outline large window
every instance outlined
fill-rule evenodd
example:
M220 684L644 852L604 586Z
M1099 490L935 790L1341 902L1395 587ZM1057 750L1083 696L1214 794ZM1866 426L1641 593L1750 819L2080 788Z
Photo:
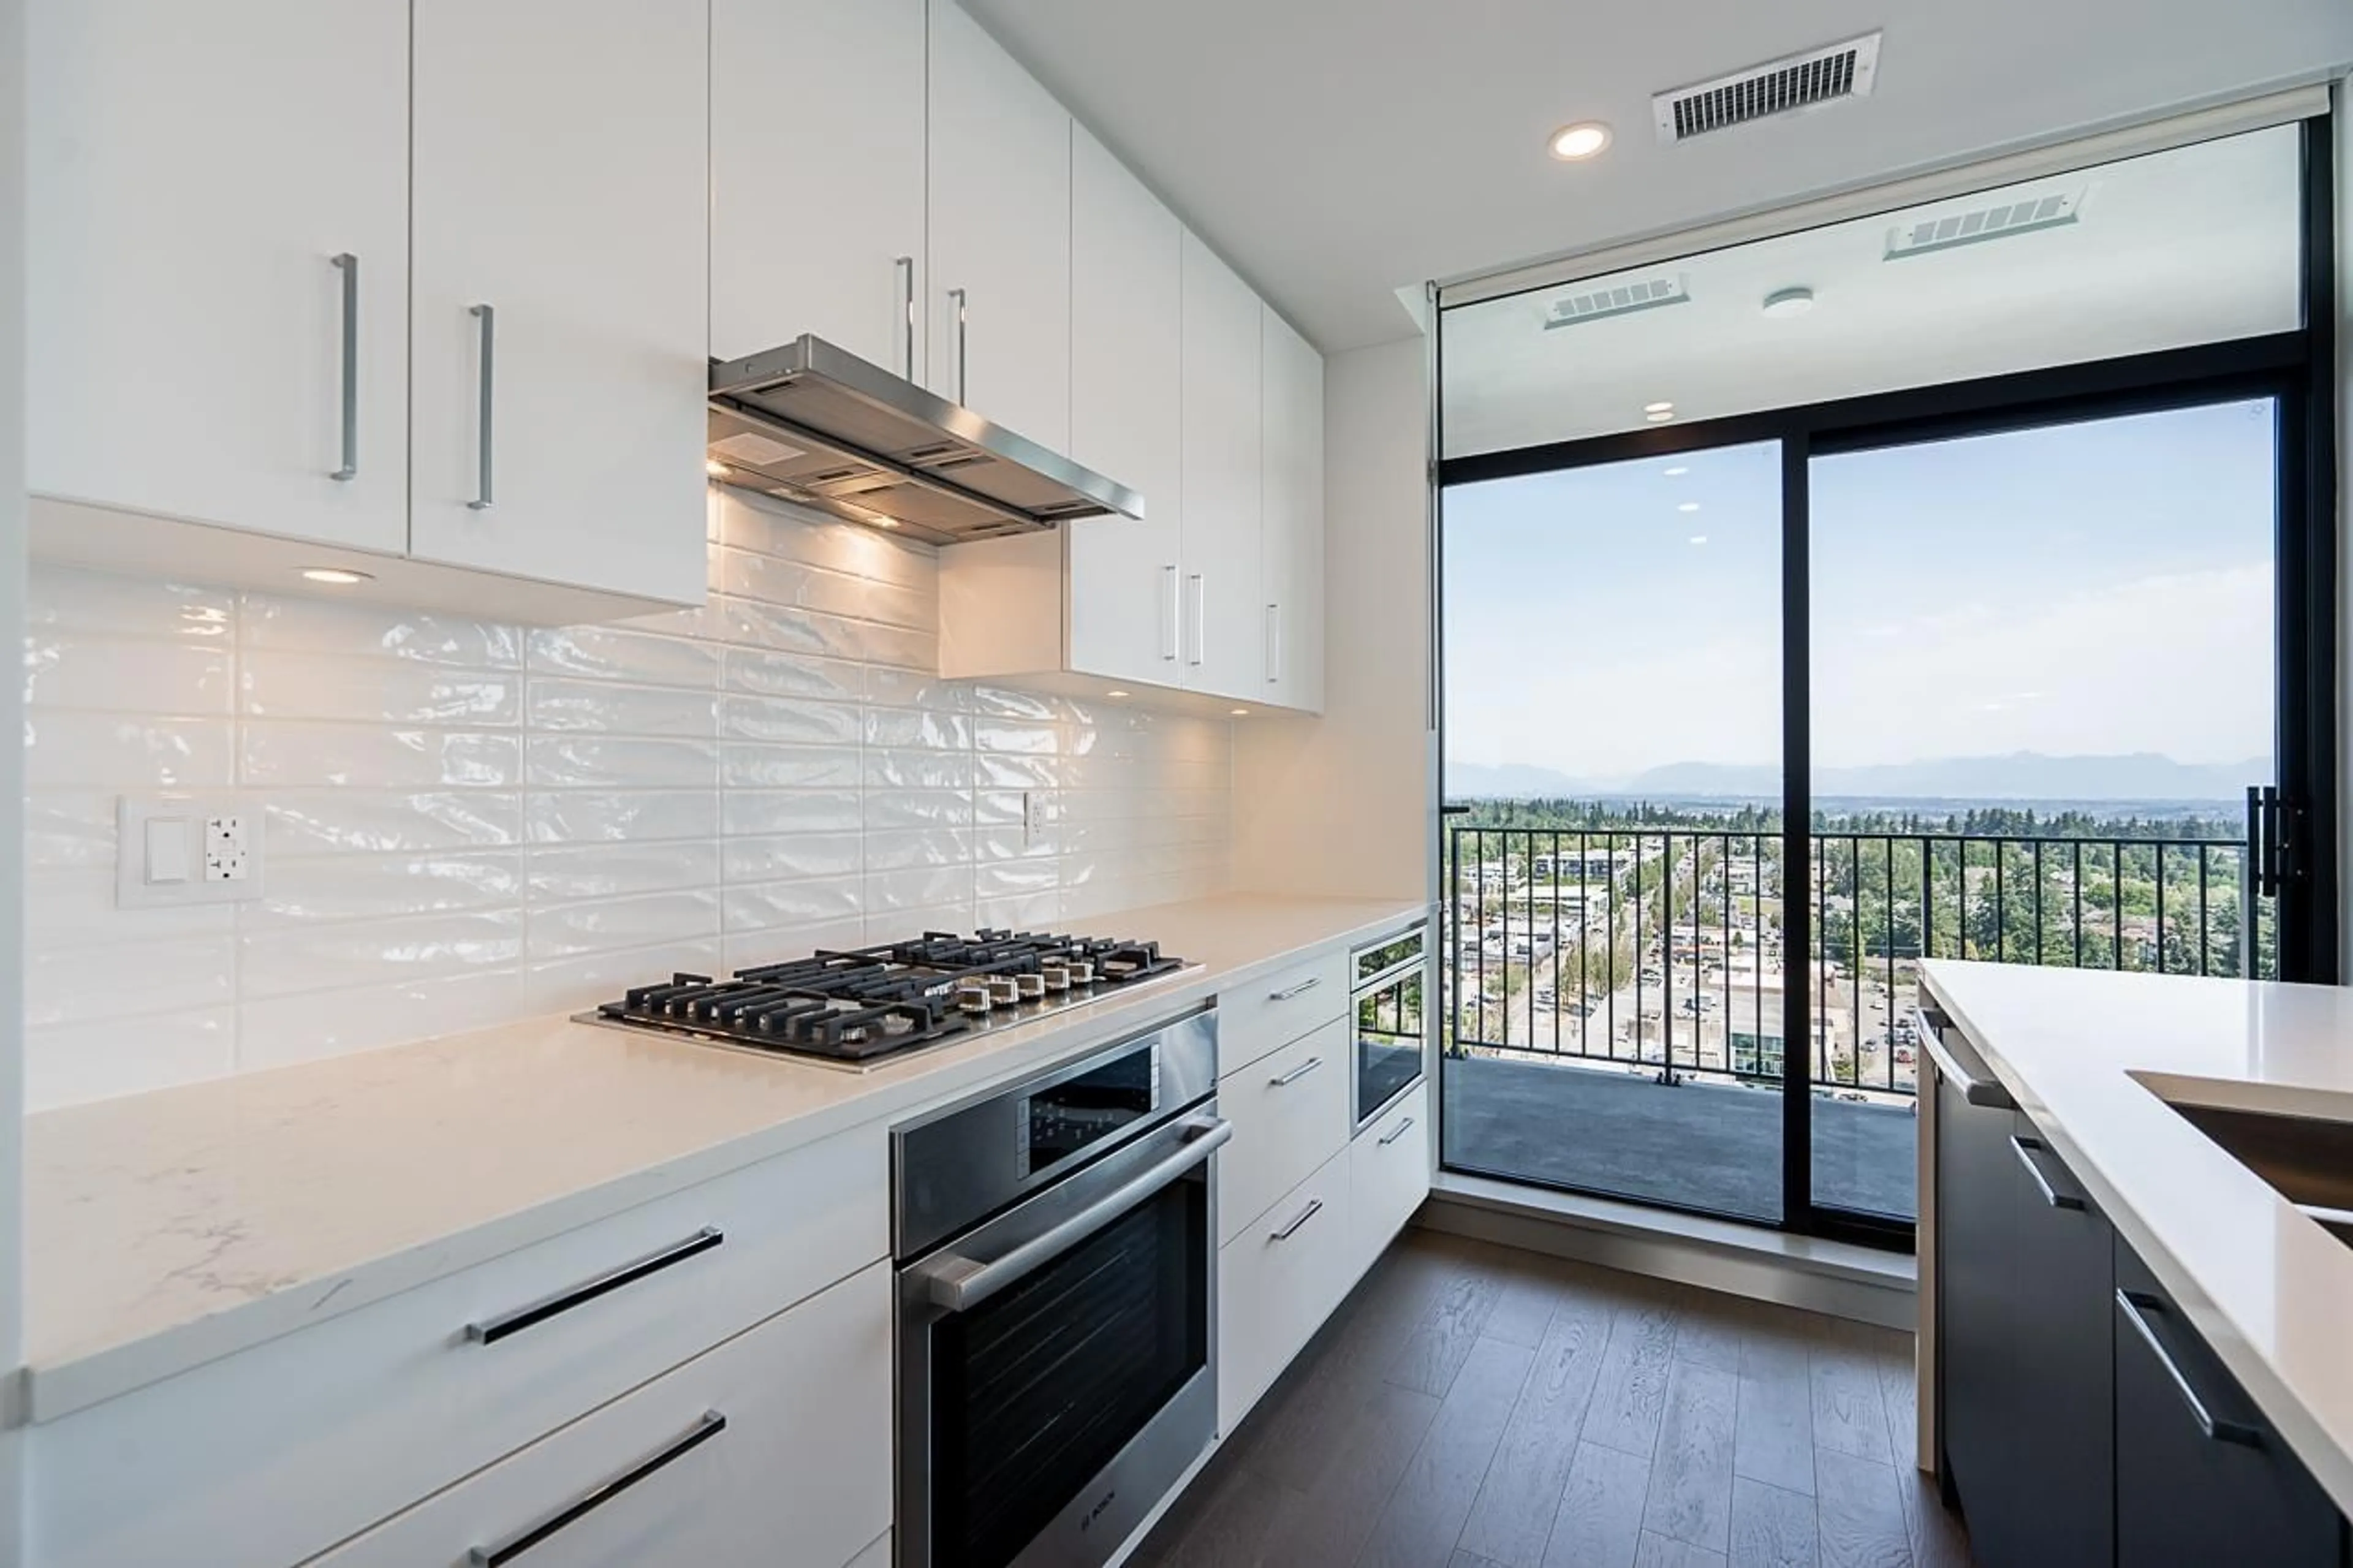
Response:
M1470 306L1441 318L1440 648L1445 768L1441 1157L1450 1168L1901 1246L1914 1219L1918 1045L1910 1012L1920 962L1948 958L2203 974L2334 977L2333 542L2315 501L2329 492L2330 355L2304 322L2327 247L2304 240L2305 194L2325 183L2325 129L2288 126L2046 182L2058 205L2026 187L1693 260L1663 300L1595 321L1561 321L1592 283ZM2165 190L2186 198L2227 174L2235 195L2221 235L2183 241L2236 259L2244 296L2189 303L2138 215ZM1704 289L1781 279L1748 308L1773 333L1778 377L1759 378L1761 328L1694 339ZM1810 338L1851 307L1881 349L1868 353L1848 322ZM2104 268L2112 282L2094 302L2069 280ZM1810 313L1760 309L1794 289L1811 294ZM1516 350L1497 355L1506 307L1523 321ZM1825 399L1773 407L1776 384Z

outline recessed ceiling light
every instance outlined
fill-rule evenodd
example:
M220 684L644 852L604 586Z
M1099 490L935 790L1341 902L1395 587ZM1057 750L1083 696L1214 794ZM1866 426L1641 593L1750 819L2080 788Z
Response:
M1683 513L1694 513L1701 510L1700 502L1693 501L1686 501L1679 504L1678 510Z
M1686 466L1678 465L1667 468L1663 471L1664 477L1673 478L1682 477L1689 473Z
M1131 695L1126 689L1113 689L1106 692L1106 696L1113 699L1124 699Z
M1246 708L1237 707L1229 710L1233 716L1248 716L1250 710Z
M1598 121L1580 121L1565 126L1554 133L1548 144L1551 156L1563 161L1580 161L1591 158L1608 148L1612 139L1612 132L1607 124Z
M878 514L873 516L870 520L872 525L878 528L887 530L896 530L900 525L898 520Z
M1646 413L1644 416L1646 422L1656 424L1667 422L1675 418L1672 409Z
M1662 400L1646 404L1643 410L1646 415L1672 414L1675 405L1671 401Z
M373 575L363 572L341 568L318 567L301 570L301 575L307 580L321 584L337 585L349 585L373 580Z
M709 477L714 479L724 479L730 476L731 470L728 465L716 459L706 459L706 472Z
M1809 287L1793 287L1778 289L1767 295L1762 304L1763 314L1771 319L1789 319L1806 315L1814 306L1814 293Z

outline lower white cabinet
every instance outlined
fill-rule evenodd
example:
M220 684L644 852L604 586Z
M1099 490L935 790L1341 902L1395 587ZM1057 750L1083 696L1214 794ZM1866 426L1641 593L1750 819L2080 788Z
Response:
M317 1560L321 1568L429 1568L522 1561L531 1568L639 1568L651 1563L691 1563L714 1568L831 1568L886 1561L892 1504L891 1268L881 1261L448 1489Z
M304 1561L888 1255L886 1141L880 1125L843 1133L619 1213L31 1428L27 1435L28 1561L44 1568L242 1568ZM888 1521L881 1521L827 1563L839 1564ZM599 1290L598 1283L634 1268L629 1282Z
M1349 1269L1351 1236L1348 1152L1344 1149L1242 1228L1219 1250L1219 1403L1220 1430L1229 1434L1339 1302L1356 1277Z
M1219 1082L1219 1109L1235 1131L1219 1163L1220 1245L1347 1143L1349 1130L1348 1085L1350 1039L1342 1023L1336 1019L1299 1040L1242 1068Z
M1352 1277L1368 1268L1408 1222L1428 1194L1431 1170L1429 1089L1426 1082L1412 1090L1356 1136L1349 1150L1354 1266Z

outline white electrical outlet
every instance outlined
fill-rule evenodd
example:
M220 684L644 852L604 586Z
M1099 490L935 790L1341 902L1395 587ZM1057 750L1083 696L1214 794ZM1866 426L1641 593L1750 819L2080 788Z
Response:
M1024 791L1023 797L1024 846L1034 846L1045 838L1048 829L1049 816L1046 795L1040 791Z
M205 847L204 879L207 882L241 882L248 879L249 866L245 819L241 815L231 814L208 816L205 822Z
M262 897L261 818L251 801L226 795L123 796L118 801L117 906L126 908L162 907L252 900Z

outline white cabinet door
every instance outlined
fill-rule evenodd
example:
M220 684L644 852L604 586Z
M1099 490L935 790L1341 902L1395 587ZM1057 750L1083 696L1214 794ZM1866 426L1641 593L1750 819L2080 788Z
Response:
M1291 708L1318 710L1322 707L1324 489L1323 453L1323 362L1320 354L1269 308L1262 312L1263 452L1262 462L1263 679L1266 700Z
M1348 1269L1351 1230L1348 1152L1344 1149L1283 1197L1245 1225L1220 1248L1219 1289L1219 1428L1229 1435L1331 1312L1355 1280Z
M1265 701L1261 500L1261 302L1246 284L1187 230L1182 247L1182 489L1184 497L1183 591L1185 686L1221 696Z
M704 395L708 331L708 9L700 4L644 5L641 0L415 0L412 553L434 562L685 603L701 600L705 573Z
M1181 559L1181 226L1171 214L1083 128L1072 126L1071 457L1143 494L1145 519L1113 517L1069 523L1069 665L1076 671L1174 687L1181 681L1177 604Z
M651 1563L738 1568L767 1563L849 1564L890 1526L892 1515L892 1355L890 1264L881 1262L435 1495L316 1561L319 1568L403 1568L490 1560L542 1529L544 1532L513 1556L532 1568L643 1568ZM585 1501L590 1505L551 1530L543 1527Z
M899 374L921 374L919 312L925 254L925 0L712 0L711 354L721 359L741 358L812 332Z
M37 494L387 552L406 547L409 58L407 0L35 0L26 7L26 281L28 486Z
M930 0L929 143L929 386L1056 452L1068 449L1071 433L1071 121L1068 112L952 0Z

